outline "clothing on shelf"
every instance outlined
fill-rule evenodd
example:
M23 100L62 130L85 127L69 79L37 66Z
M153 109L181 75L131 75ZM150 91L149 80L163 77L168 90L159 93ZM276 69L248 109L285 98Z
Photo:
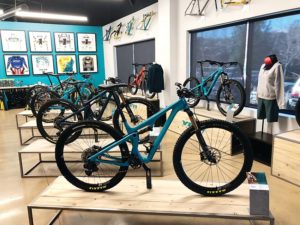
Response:
M149 91L150 92L158 93L164 90L164 83L163 70L160 64L154 64L150 66L148 70L148 83L147 83Z
M260 71L258 77L257 98L259 99L272 100L276 100L278 105L279 109L283 109L285 105L284 94L284 81L282 65L278 62L276 62L270 69L266 69L264 64L261 66Z

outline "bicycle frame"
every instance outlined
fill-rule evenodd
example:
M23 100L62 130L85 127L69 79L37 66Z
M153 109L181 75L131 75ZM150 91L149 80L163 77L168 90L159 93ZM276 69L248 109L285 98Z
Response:
M87 159L97 163L107 163L120 166L129 166L129 161L122 162L118 161L117 160L121 160L117 157L105 154L115 147L124 143L130 141L132 145L131 154L137 156L141 163L147 163L151 161L172 122L179 111L186 111L193 122L191 121L194 125L193 115L189 108L185 98L180 98L179 100L158 112L150 117L146 120L134 127L129 126L123 113L120 111L121 116L126 129L128 134L121 139L110 144L106 146L100 151ZM164 115L171 110L172 110L159 135L155 140L147 156L143 156L138 150L139 140L139 131L148 127L153 127L156 121ZM117 161L112 160L99 160L98 157L102 155L106 155L105 156L110 159L115 159Z
M136 74L136 77L134 81L137 85L139 87L140 87L145 77L145 74L146 68L144 65L141 70Z
M210 74L207 78L201 80L200 84L192 88L191 87L191 91L193 91L197 89L200 89L201 93L205 96L209 96L212 90L220 76L224 75L225 74L223 68L221 67L215 71ZM212 83L208 86L205 85L208 80L212 79L213 76L213 78ZM222 81L223 83L223 80Z

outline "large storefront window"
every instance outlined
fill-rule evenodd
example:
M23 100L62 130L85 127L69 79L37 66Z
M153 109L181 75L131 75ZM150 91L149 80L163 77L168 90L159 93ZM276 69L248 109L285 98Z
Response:
M257 105L256 92L257 82L259 70L266 56L272 54L276 54L279 61L282 63L284 75L285 99L287 109L293 109L300 93L300 84L299 86L300 78L300 15L298 14L272 19L268 19L250 23L248 60L247 73L249 74L247 82L247 86L250 91L249 100L249 104L253 105Z
M238 62L238 66L234 66L226 69L226 72L229 74L230 78L235 79L239 81L243 84L243 70L245 58L245 53L246 31L247 27L246 24L240 24L238 25L225 27L198 32L191 33L191 76L196 76L200 81L202 76L200 64L196 61L211 60L225 62L233 61ZM203 73L204 77L209 75L212 72L218 68L216 66L212 66L206 63L207 64L203 64ZM219 85L217 83L214 88L210 96L209 95L210 99L215 99L216 92Z
M246 86L247 102L247 106L252 107L256 107L257 103L256 96L256 91L258 79L258 74L265 57L271 54L276 54L283 67L284 77L285 97L287 110L282 111L291 113L295 106L296 101L300 96L300 14L295 14L291 15L287 15L264 19L254 20L249 21L242 24L232 25L208 30L204 30L191 33L191 76L195 76L201 80L201 71L200 66L196 61L208 59L218 61L237 61L240 65L237 67L228 68L227 72L231 78L239 81ZM207 76L214 68L208 65L204 66L204 76ZM244 75L247 81L242 80ZM214 92L210 97L213 99Z

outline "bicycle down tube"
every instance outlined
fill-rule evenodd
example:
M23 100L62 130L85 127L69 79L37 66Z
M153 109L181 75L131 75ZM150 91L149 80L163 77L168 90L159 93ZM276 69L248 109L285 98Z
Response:
M153 158L155 153L172 122L177 113L182 110L186 111L188 113L192 123L195 126L194 118L192 118L192 112L190 111L185 99L181 97L178 101L163 109L157 113L153 115L146 120L134 127L130 127L126 119L123 122L127 131L129 134L124 136L123 138L110 144L109 144L97 153L90 157L89 160L94 161L98 163L108 163L117 165L122 166L129 166L129 161L124 162L120 162L107 160L98 160L99 156L103 155L108 152L115 147L129 140L132 144L132 148L131 153L137 156L142 163L146 163L150 162ZM139 140L138 135L140 129L148 127L152 127L157 120L162 116L170 110L172 110L159 135L155 140L147 156L143 156L138 149ZM113 158L115 157L106 155L109 158ZM203 141L202 143L204 146L205 144Z

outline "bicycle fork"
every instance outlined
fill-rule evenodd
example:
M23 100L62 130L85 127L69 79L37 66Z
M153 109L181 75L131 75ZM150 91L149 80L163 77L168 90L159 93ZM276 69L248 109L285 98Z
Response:
M200 152L200 160L203 161L207 161L212 164L216 164L217 162L215 155L212 152L209 148L209 146L207 145L205 140L202 134L201 130L198 125L198 119L196 119L193 113L190 109L184 111L187 113L191 123L195 130L195 133L200 145L199 154Z

